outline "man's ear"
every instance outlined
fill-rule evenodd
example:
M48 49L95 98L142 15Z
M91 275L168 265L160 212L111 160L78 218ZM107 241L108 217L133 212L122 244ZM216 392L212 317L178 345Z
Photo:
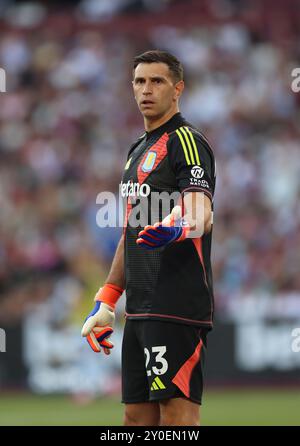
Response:
M184 81L182 80L178 82L175 85L174 99L177 100L179 99L184 89Z

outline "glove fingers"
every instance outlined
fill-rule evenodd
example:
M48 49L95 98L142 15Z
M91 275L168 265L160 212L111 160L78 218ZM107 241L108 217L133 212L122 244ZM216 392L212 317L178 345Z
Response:
M99 344L93 332L91 330L91 333L86 337L87 341L94 352L98 353L101 352L101 349Z
M145 232L141 234L140 233L139 238L144 240L155 246L160 243L163 239L161 237L157 238L155 236L155 238L151 235L146 232Z
M140 238L136 240L137 244L148 249L151 249L160 247L164 245L164 242L162 241L149 241L152 239L145 237L147 236L143 236Z
M110 341L106 340L104 340L100 343L101 347L109 349L112 349L114 347L114 343L113 345Z
M163 226L159 223L157 223L155 227L154 225L154 228L150 228L147 232L152 235L153 234L157 237L163 238L164 237L168 237L174 233L174 227L167 226Z
M153 239L152 241L146 239L146 238L142 236L143 237L138 238L136 241L136 242L139 246L140 244L143 245L147 245L149 247L156 247L156 244Z
M174 238L174 229L167 226L163 227L160 222L159 222L154 225L155 226L147 225L145 229L139 232L139 237L136 242L139 245L147 249L154 249L163 246Z
M102 351L101 350L100 346L103 347L103 350L106 355L110 354L110 350L115 346L106 338L110 337L114 330L110 327L94 327L92 331L87 336L87 341L92 349L93 351L98 353Z
M138 236L141 237L147 235L145 236L151 237L152 241L159 240L158 235L155 230L154 227L148 226L145 229L139 232Z
M138 239L137 239L136 243L140 246L146 249L151 250L156 248L160 246L158 245L153 243L149 243L149 242L141 238L140 238Z
M156 246L162 246L171 241L175 238L175 235L174 230L170 230L170 228L166 228L166 232L163 228L163 231L157 232L159 231L150 230L140 236L142 238L147 240L147 241L152 243ZM155 234L155 240L153 237Z
M82 328L82 329L81 333L84 337L91 333L92 329L95 327L96 323L95 318L92 316L87 319Z
M104 346L103 350L106 355L110 355L111 352L109 348L105 348Z
M159 226L157 227L150 227L146 230L141 231L138 235L140 236L138 237L148 236L146 237L151 237L150 241L163 240L167 237L171 237L169 236L174 234L174 229L169 227L165 227Z
M165 232L169 233L171 229L169 225L165 226L163 226L161 222L158 222L153 225L147 225L138 235L146 233L151 234L155 237L157 237L161 234L164 234Z
M162 240L165 240L172 241L172 240L177 238L182 232L182 228L181 226L175 227L177 226L162 226L160 225L155 228L155 229L157 232L157 237L161 237Z
M108 337L113 333L113 329L110 327L94 327L93 331L96 337L98 342L100 343Z
M97 340L101 347L104 347L110 349L114 347L114 346L108 339L111 335L113 333L113 329L110 327L96 327L93 329L93 333L94 333Z

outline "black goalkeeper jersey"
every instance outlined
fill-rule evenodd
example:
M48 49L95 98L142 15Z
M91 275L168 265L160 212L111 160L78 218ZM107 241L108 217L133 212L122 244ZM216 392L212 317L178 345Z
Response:
M126 297L126 318L131 319L153 319L202 326L212 329L213 318L213 289L210 257L212 232L205 234L200 238L188 238L181 242L170 243L164 247L148 250L136 244L138 234L145 226L162 220L181 199L184 194L193 191L203 192L213 201L216 174L214 156L207 139L184 119L178 112L165 124L151 132L147 132L130 148L120 189L121 196L125 199L126 214L124 228Z

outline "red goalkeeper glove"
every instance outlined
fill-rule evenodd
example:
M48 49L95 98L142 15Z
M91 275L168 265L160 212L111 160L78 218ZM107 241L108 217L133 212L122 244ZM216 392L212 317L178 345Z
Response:
M114 314L115 305L124 290L117 286L110 284L106 284L101 288L100 288L95 297L95 305L93 309L87 317L82 328L82 336L86 337L87 341L94 352L101 352L101 346L103 349L104 353L108 355L113 347L113 344L107 339L112 335L115 318L115 312Z

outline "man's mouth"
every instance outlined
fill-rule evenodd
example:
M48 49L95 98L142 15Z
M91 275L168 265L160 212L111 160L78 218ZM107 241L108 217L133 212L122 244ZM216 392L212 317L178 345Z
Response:
M150 105L154 104L154 102L150 100L144 100L140 103L143 105Z

